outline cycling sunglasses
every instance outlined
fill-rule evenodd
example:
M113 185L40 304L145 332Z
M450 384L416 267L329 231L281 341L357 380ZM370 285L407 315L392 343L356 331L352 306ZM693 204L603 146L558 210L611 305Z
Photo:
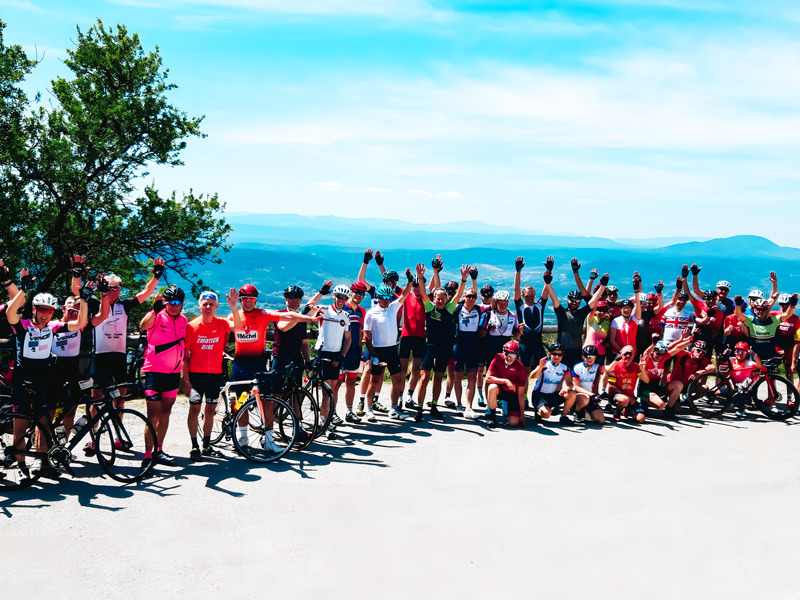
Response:
M346 300L350 297L349 296L342 294L334 294L335 299Z
M208 291L210 292L205 292L201 293L200 298L200 300L209 299L216 301L218 300L218 297L216 293L212 292Z
M171 300L167 302L167 304L175 306L178 306L183 304L183 301L181 300Z
M288 299L298 300L303 298L303 294L301 293L287 293L289 294L285 294L285 298Z
M550 356L555 357L562 357L563 355L563 353L561 352L554 352L550 354L552 355Z
M477 295L473 294L469 294L464 296L466 297L464 298L471 299L477 299Z
M517 353L512 353L505 350L503 350L503 354L508 357L515 359L519 356L518 355Z

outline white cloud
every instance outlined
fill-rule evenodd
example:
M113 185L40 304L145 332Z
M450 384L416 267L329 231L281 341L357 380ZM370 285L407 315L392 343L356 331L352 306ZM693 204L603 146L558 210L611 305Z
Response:
M330 182L318 183L314 183L313 185L320 189L327 190L345 190L350 189L342 184L334 181L328 181Z

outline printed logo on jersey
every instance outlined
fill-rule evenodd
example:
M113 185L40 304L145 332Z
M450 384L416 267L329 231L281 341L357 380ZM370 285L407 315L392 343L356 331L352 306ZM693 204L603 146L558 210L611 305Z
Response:
M220 340L219 336L212 338L198 336L196 342L200 346L200 350L209 350L214 349L214 347Z
M240 330L240 331L235 332L236 336L236 340L240 342L253 342L258 341L259 338L257 330L253 331Z

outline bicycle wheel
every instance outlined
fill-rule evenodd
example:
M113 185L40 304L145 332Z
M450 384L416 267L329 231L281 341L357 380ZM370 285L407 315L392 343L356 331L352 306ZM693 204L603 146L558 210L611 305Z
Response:
M155 428L146 417L137 411L130 409L117 409L106 415L101 422L95 437L96 456L101 468L115 481L126 483L136 482L148 476L153 467L153 460L146 468L142 467L145 456L145 430L149 431L155 446L157 446L157 436Z
M2 454L2 468L0 468L0 492L7 490L11 491L25 488L29 486L40 477L40 472L30 475L30 467L36 458L42 459L43 464L47 464L46 453L36 453L34 449L34 441L38 432L49 445L50 437L45 428L30 417L22 414L7 412L0 415L0 450ZM15 423L19 428L24 421L24 434L18 445L13 449L14 432Z
M230 417L224 398L220 397L217 403L213 405L215 409L210 437L210 443L214 445L218 444L222 439L225 433L225 429L224 425L226 418ZM198 434L202 437L205 416L206 404L201 410L198 419Z
M307 391L303 389L298 389L293 392L284 393L283 400L291 407L300 418L299 426L302 430L295 447L299 450L303 450L309 446L316 436L316 428L320 426L319 421L319 407L313 396ZM289 434L283 430L284 422L282 419L279 423L282 437L287 438Z
M770 373L760 379L751 392L751 396L761 412L771 419L776 420L785 420L797 414L800 395L790 380L781 376Z
M707 376L691 382L688 387L685 396L686 402L694 413L705 418L717 418L730 408L733 401L734 389L729 373L713 372Z
M237 412L237 425L241 424L244 416L248 429L247 437L241 437L237 428L233 440L236 448L244 457L251 461L263 463L276 461L283 457L292 447L296 439L298 430L298 421L292 409L281 399L270 396L261 397L265 410L273 413L265 419L260 410L257 399L251 395L250 399L245 402ZM270 425L265 425L265 421L273 421ZM282 434L282 429L286 435Z
M328 429L332 421L335 405L330 406L327 417L322 415L323 398L332 396L331 388L323 381L311 379L305 384L303 389L308 392L315 401L320 410L320 415L318 425L315 429L314 437L317 438Z

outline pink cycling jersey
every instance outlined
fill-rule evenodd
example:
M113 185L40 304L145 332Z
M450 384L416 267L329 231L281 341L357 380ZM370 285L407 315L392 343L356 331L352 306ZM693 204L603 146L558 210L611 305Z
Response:
M147 345L144 356L143 372L174 373L181 372L185 353L185 340L188 323L187 318L182 314L176 317L170 317L165 309L156 314L153 325L147 332Z

